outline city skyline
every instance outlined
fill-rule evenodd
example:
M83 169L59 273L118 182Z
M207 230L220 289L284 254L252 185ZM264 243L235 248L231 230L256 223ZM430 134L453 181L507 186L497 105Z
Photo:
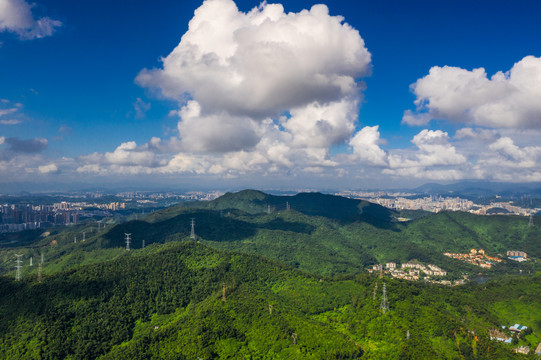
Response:
M541 5L533 0L511 4L505 1L455 2L448 4L420 1L405 3L397 0L371 3L300 1L273 2L218 0L183 2L172 1L119 3L55 0L30 3L23 0L0 0L0 175L3 183L30 184L37 189L60 184L185 186L190 187L257 187L364 188L403 188L429 182L447 183L464 180L516 182L541 182L541 45L537 37L537 25L541 20Z

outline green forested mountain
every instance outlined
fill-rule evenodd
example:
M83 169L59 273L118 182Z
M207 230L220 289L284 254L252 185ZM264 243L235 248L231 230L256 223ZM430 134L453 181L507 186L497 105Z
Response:
M321 194L301 194L290 197L273 197L256 191L244 191L234 194L228 194L214 201L169 209L153 214L145 221L125 223L117 226L103 236L102 246L122 246L125 233L132 233L135 240L134 246L142 246L142 239L147 243L167 241L173 239L184 239L189 236L191 219L195 219L197 240L215 248L263 255L309 272L326 275L349 274L358 273L371 264L392 261L405 262L413 259L437 263L459 273L476 269L443 256L443 252L466 252L473 248L484 249L493 255L505 254L507 250L522 250L536 257L541 257L541 226L529 227L527 218L514 216L479 216L458 212L444 212L423 217L407 223L392 222L393 212L379 206L356 200ZM289 203L292 210L284 209L267 213L268 205L273 202L282 204ZM319 215L333 212L333 216Z
M235 193L228 193L212 201L206 202L198 202L183 204L155 213L147 219L153 221L171 217L186 208L194 208L227 211L233 209L242 211L252 215L256 214L286 210L288 205L293 210L311 216L322 216L330 219L349 220L363 219L369 221L389 221L394 213L382 206L365 201L318 193L300 193L294 196L276 196L253 190L245 190Z
M363 358L370 359L426 359L430 358L505 359L515 357L509 348L488 338L488 329L495 328L506 319L499 317L497 308L512 296L515 306L538 309L541 278L537 275L530 280L522 279L484 286L475 285L459 288L438 287L359 275L340 279L322 278L304 273L258 256L217 251L193 242L173 243L125 253L115 260L76 268L47 277L39 284L32 275L19 282L0 277L0 353L9 359L162 359L263 358L335 359ZM386 285L390 311L385 313L379 310L384 281ZM538 334L541 323L532 324Z
M301 194L289 197L276 197L253 191L245 191L228 195L211 202L196 203L162 210L143 220L126 222L96 232L92 224L5 235L0 248L0 343L0 352L8 359L126 359L299 358L328 359L367 358L425 359L432 358L465 359L503 359L516 357L507 345L489 340L488 330L519 323L528 326L534 332L520 340L518 344L536 346L541 339L541 274L537 260L541 255L541 232L537 217L533 227L528 226L528 219L511 216L477 216L465 213L445 212L422 217L406 223L393 222L395 214L379 206L360 201L319 194ZM484 276L498 277L498 281L478 285L474 282L457 288L373 277L365 273L366 266L387 261L403 262L414 259L439 265L455 277L481 272L480 268L445 257L441 253L466 251L482 248L493 255L510 250L525 250L532 259L523 264L507 261L491 270L482 270ZM14 281L14 254L23 254L22 281ZM384 314L380 309L383 281L386 285L391 311ZM37 282L38 262L43 253L43 282ZM126 233L131 234L131 251L124 250ZM195 241L190 239L191 219L195 221ZM226 288L226 302L222 301L223 284ZM86 234L85 242L80 241L82 231Z
M323 275L355 274L363 271L368 265L392 261L405 262L413 259L434 263L458 276L463 272L475 272L479 268L444 257L443 252L466 252L473 248L482 248L492 255L505 254L507 250L522 250L534 257L541 258L541 220L535 219L538 226L529 227L527 218L515 216L479 216L458 212L444 212L427 216L406 223L392 222L393 213L382 207L357 200L319 194L300 194L296 196L275 197L254 191L245 191L234 194L227 194L216 200L171 208L152 214L144 220L132 221L112 226L99 233L93 232L89 224L53 231L48 237L41 237L34 232L24 238L24 248L17 250L16 243L0 252L0 272L13 271L14 254L18 252L37 259L43 251L47 259L46 271L53 272L83 263L115 257L124 245L126 232L132 235L131 248L138 249L148 244L190 239L190 222L194 218L197 240L214 248L262 255L308 272ZM512 267L504 271L514 271L516 264L507 262L495 268ZM80 242L82 231L86 231L87 242ZM331 212L336 215L330 217L319 215ZM285 210L286 201L290 203L290 210ZM281 203L285 209L275 209ZM72 243L78 235L79 243ZM35 272L37 267L27 270ZM55 240L58 245L50 246Z

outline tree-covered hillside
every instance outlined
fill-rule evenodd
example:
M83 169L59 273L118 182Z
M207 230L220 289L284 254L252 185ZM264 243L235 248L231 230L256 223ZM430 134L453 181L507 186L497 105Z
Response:
M444 212L427 216L405 223L394 222L388 216L374 216L379 212L372 211L370 217L364 217L360 212L353 216L353 209L364 203L360 203L342 212L335 210L335 214L351 214L332 218L295 210L265 211L253 214L241 210L250 208L247 197L258 206L265 194L250 191L238 193L240 201L234 201L236 194L224 195L225 199L209 203L201 203L199 207L176 209L177 215L171 218L172 210L166 211L167 217L160 213L153 214L147 222L131 222L119 225L104 235L104 243L108 246L122 246L124 233L132 233L136 242L162 242L174 239L186 239L190 234L191 219L195 220L195 232L199 241L215 248L262 255L310 272L326 275L353 274L363 271L367 265L391 261L404 262L414 259L426 262L436 263L457 274L476 271L476 267L444 257L443 252L468 252L472 248L485 250L492 255L505 255L507 250L524 250L532 257L541 257L541 226L529 227L527 218L515 216L480 216L458 212ZM313 213L322 213L342 202L339 197L314 194L315 202ZM221 204L226 210L216 210L217 204ZM305 196L299 195L300 199L306 200ZM344 204L351 204L347 198ZM238 204L239 209L231 207ZM517 264L506 264L513 267Z
M155 213L146 219L150 221L155 221L174 216L185 209L192 208L226 211L233 209L242 211L252 215L257 214L284 210L291 209L309 216L319 216L339 220L355 220L362 219L366 221L388 221L394 216L394 212L379 205L362 200L351 199L343 197L318 193L300 193L294 196L276 196L253 190L246 190L235 193L227 193L213 201L186 203Z
M211 359L215 358L368 359L425 359L429 358L510 359L516 356L508 346L489 340L488 330L497 327L507 320L500 309L510 303L539 311L540 274L530 279L515 279L511 282L450 288L359 275L336 279L310 275L258 256L218 251L194 242L172 242L122 254L115 260L79 267L47 276L39 284L35 276L28 276L20 282L4 277L0 278L0 352L7 359ZM383 282L387 290L390 311L384 313L380 310ZM534 341L540 334L540 322L531 321L535 332L525 341Z
M528 226L528 218L513 216L479 216L458 212L444 212L423 217L404 223L392 221L390 212L376 205L368 205L364 202L320 194L302 194L286 197L275 197L254 191L244 191L234 194L228 194L214 201L195 203L187 207L177 207L154 213L144 220L132 221L113 226L99 233L91 231L91 225L82 225L55 230L45 237L33 233L35 243L26 235L23 247L9 246L0 251L0 271L14 273L13 261L15 252L37 260L42 252L47 259L45 271L50 273L82 264L115 257L125 244L125 233L131 234L131 248L139 249L146 245L189 239L192 219L195 223L196 240L218 249L262 255L308 272L327 276L361 273L369 265L391 261L403 263L413 259L439 265L456 277L464 273L478 272L479 268L444 256L443 252L468 252L472 248L485 250L492 255L505 255L507 250L524 250L535 260L522 264L507 261L495 267L495 271L512 272L535 270L538 266L535 259L541 257L541 219L535 218L533 227ZM291 210L267 210L271 201L290 202ZM82 231L86 231L86 242L80 242ZM330 211L337 216L331 217L319 215ZM37 267L24 269L35 274ZM304 205L304 212L294 207ZM76 244L72 241L78 236L80 241Z
M541 278L538 259L541 255L541 227L537 218L531 228L526 218L510 216L477 216L465 213L442 212L404 223L393 221L394 214L381 207L364 202L319 194L301 194L290 197L273 197L253 190L227 195L212 202L197 203L156 212L145 219L118 224L99 231L90 223L68 227L3 235L0 256L0 351L8 359L173 359L254 358L345 359L350 358L389 359L503 359L517 357L508 345L489 340L489 332L518 322L529 327L533 332L513 341L534 347L541 339ZM365 272L366 265L391 261L404 262L414 259L439 265L455 277L482 272L480 268L443 256L443 251L462 252L482 248L492 255L511 250L525 250L531 258L526 264L507 261L482 273L499 280L453 287L373 277ZM22 281L14 281L14 254L23 255ZM387 290L390 312L381 312L383 282ZM125 234L131 234L131 251L125 251ZM43 254L42 282L38 282L39 263ZM192 219L196 237L190 237Z

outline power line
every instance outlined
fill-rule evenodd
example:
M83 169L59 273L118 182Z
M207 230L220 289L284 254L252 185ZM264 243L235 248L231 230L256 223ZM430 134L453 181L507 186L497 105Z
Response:
M126 239L125 237L126 245L126 250L128 251L130 250L130 246L131 238L130 239L131 233L125 233Z

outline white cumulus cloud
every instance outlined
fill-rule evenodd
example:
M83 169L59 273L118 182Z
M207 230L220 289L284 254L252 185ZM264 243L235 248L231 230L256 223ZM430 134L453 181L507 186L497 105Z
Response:
M258 143L262 135L258 129L260 125L250 118L245 116L235 116L223 111L219 113L215 113L203 115L200 104L196 101L190 101L177 112L181 119L178 123L178 130L181 138L183 150L187 152L209 153L222 152L227 152L250 148Z
M206 0L197 10L179 44L163 61L163 69L143 70L137 77L137 82L145 87L157 88L164 96L184 102L186 94L200 103L205 112L225 111L231 114L259 118L278 115L284 111L314 102L325 103L342 99L346 95L356 95L362 86L354 79L369 73L371 56L357 30L346 24L341 16L330 16L326 5L317 5L297 13L285 13L282 4L263 4L247 13L239 11L232 0Z
M32 5L23 0L0 0L0 32L5 31L14 32L22 39L30 39L41 38L52 35L55 30L63 24L60 21L52 19L48 17L43 17L36 19L32 13Z
M454 145L450 143L448 133L440 130L431 130L425 129L413 137L412 142L418 149L414 151L398 150L394 150L388 155L389 168L383 170L384 174L441 180L453 180L460 179L466 176L460 169L460 165L467 165L467 159L463 154L459 153Z
M359 159L374 165L383 166L387 166L387 155L384 150L381 149L379 145L380 139L379 126L368 127L368 125L356 133L354 137L350 140L349 144L353 149L353 154Z
M498 164L500 166L505 165L509 167L536 168L541 167L539 160L541 160L541 146L528 146L521 148L515 144L511 138L507 137L503 137L489 145L489 149L493 151L497 154L497 158L494 159L494 165Z
M339 144L345 142L355 130L355 125L358 115L358 107L357 102L345 97L340 101L333 102L322 104L317 102L313 102L301 107L293 108L289 111L291 116L282 118L282 125L284 129L292 135L292 145L296 147L321 148L328 148L333 145Z
M331 16L326 5L317 5L297 13L286 13L281 4L263 4L246 13L239 11L233 0L206 0L195 12L188 29L175 49L163 59L161 68L141 71L135 80L142 86L156 90L164 97L178 101L178 110L171 111L170 115L178 116L178 138L172 136L168 149L173 152L166 164L153 162L156 171L167 173L224 174L231 176L249 171L265 173L298 169L322 169L338 165L330 156L330 147L347 143L355 131L364 85L358 78L370 75L371 56L357 30L348 25L341 16ZM85 171L100 170L114 163L144 166L144 161L126 160L131 151L119 147L113 152L94 159L101 167L85 167ZM155 152L159 148L144 151Z
M57 173L59 170L56 164L52 163L51 164L39 166L38 169L38 171L42 174L44 174Z
M484 68L466 70L461 68L447 66L441 67L435 66L431 68L428 75L418 80L412 86L412 90L416 97L415 104L417 108L415 112L409 110L404 113L403 122L412 125L425 125L432 119L444 119L459 123L498 128L541 128L541 71L541 57L527 56L518 62L507 72L498 72L489 79Z

